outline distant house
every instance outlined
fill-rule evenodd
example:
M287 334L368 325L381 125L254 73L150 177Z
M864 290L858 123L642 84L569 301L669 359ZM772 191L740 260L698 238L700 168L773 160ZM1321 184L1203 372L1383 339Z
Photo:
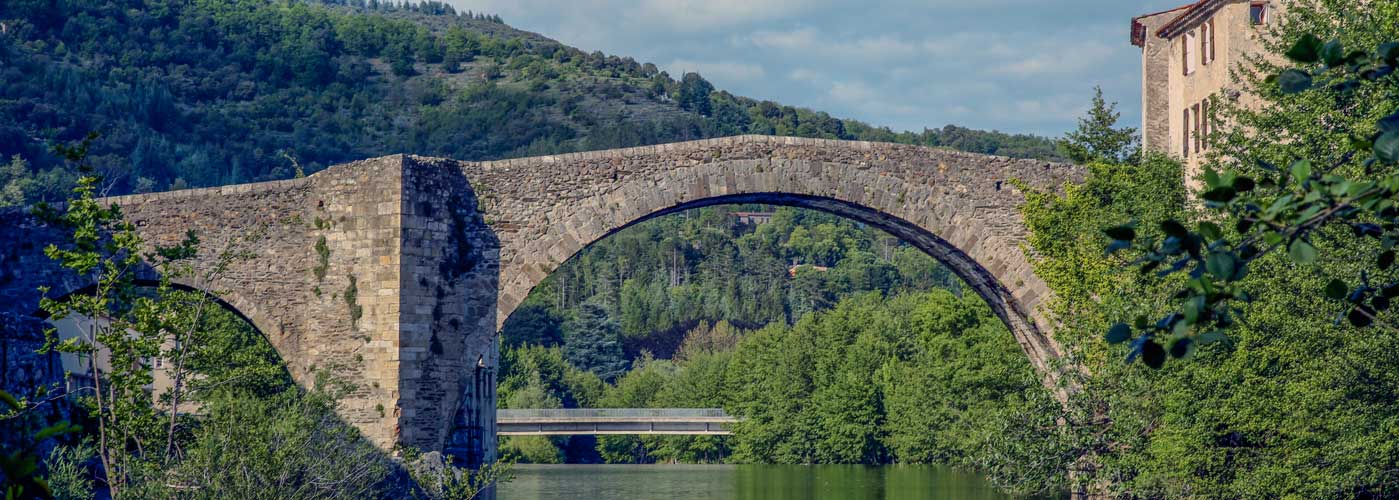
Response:
M68 374L66 392L73 393L82 389L96 386L89 357L94 354L61 353L58 357L64 372ZM142 363L151 370L152 381L144 387L151 395L153 400L159 405L160 397L174 388L173 367L161 357L141 358ZM59 339L64 340L90 335L90 328L94 321L75 313L64 318L50 321ZM108 372L112 369L111 353L103 348L96 353L96 364L101 371ZM187 401L180 403L181 413L196 411L200 405ZM170 350L176 345L168 340L160 346L162 350ZM111 322L106 319L100 319L95 322L101 327L105 327ZM130 335L134 336L138 333L128 330Z
M775 212L731 212L730 215L736 218L740 224L749 225L762 225L770 222Z
M1214 132L1210 98L1240 100L1246 105L1256 105L1256 97L1243 95L1235 88L1229 71L1250 56L1262 53L1261 38L1267 33L1267 25L1274 23L1291 0L1201 0L1169 10L1132 18L1131 43L1142 49L1142 136L1144 149L1178 156L1185 162L1187 184L1194 186L1203 154L1209 148L1207 137Z

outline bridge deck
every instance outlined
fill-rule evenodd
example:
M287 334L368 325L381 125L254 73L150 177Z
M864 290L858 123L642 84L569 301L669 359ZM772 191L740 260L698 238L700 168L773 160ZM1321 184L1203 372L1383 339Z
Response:
M643 435L727 435L731 433L728 426L739 420L728 415L721 409L549 409L545 410L497 410L497 435L615 435L620 434Z

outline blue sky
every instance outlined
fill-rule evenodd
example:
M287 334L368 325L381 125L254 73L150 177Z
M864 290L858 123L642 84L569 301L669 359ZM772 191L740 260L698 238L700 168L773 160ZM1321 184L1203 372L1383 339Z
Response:
M750 97L815 109L905 131L948 124L1056 136L1072 129L1087 105L1094 85L1101 85L1110 100L1118 101L1125 124L1140 124L1140 51L1129 44L1129 23L1132 16L1178 6L1183 0L485 0L449 0L456 8L500 14L511 26L545 35L577 48L651 61L677 77L684 71L698 71L719 88Z

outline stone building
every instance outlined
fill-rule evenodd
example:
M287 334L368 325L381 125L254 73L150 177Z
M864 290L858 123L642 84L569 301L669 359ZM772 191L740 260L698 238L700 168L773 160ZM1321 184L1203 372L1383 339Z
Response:
M1286 0L1201 0L1174 9L1140 16L1132 19L1131 44L1142 48L1143 147L1148 150L1167 153L1182 158L1186 165L1187 183L1194 187L1200 170L1201 158L1209 145L1204 139L1211 131L1211 97L1242 100L1246 104L1256 98L1239 93L1229 71L1243 61L1247 55L1261 53L1266 27L1278 17L1286 7Z
M770 222L774 215L774 212L741 212L730 212L730 215L736 219L739 224L754 226L766 224Z
M60 353L56 357L62 373L68 374L64 381L65 390L70 393L78 391L80 387L94 387L88 356L70 353ZM54 329L55 334L60 341L92 335L85 331L93 327L105 328L109 322L105 319L95 320L74 314L59 320L49 319L45 322ZM146 385L145 390L150 393L154 404L160 404L161 397L174 388L174 380L171 367L163 358L142 359L144 364L149 367L152 377L151 383ZM104 371L111 371L110 353L104 350L96 352L98 368ZM180 412L189 412L197 410L196 406L186 401L180 405ZM174 344L168 342L160 347L164 350L169 350Z

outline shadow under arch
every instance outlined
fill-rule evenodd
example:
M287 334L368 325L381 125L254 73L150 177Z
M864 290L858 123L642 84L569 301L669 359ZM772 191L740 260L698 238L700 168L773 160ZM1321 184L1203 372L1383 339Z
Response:
M266 339L266 333L256 323L252 318L243 313L241 309L214 293L207 290L178 281L171 281L171 287L177 290L200 294L216 305L232 314L237 318L250 326ZM54 300L65 301L76 295L89 294L96 290L97 285L91 284L65 292ZM144 276L133 280L133 285L137 288L157 288L161 283L159 279ZM37 318L45 320L49 319L50 314L41 308L32 313Z
M264 343L276 357L276 363L288 384L297 385L290 366L287 361L287 356L257 323L254 319L233 303L218 294L203 288L181 281L172 280L169 285L176 290L200 295L216 308L231 315L234 320L247 326L255 338L252 342ZM133 287L137 289L152 290L161 286L161 280L154 276L154 270L143 268L137 272L137 277L132 280ZM91 284L66 291L53 300L66 301L77 295L90 294L96 290L97 285ZM40 309L32 313L33 319L55 325L47 311ZM85 318L77 321L91 321ZM302 390L308 389L302 386Z
M584 244L559 266L564 265L597 243L619 232L648 220L694 209L720 205L759 204L804 208L823 212L866 224L886 232L924 252L946 267L987 303L1027 354L1046 387L1063 398L1058 367L1052 365L1061 355L1058 348L1038 326L1010 289L1000 282L993 273L952 243L912 222L876 209L830 197L780 192L753 192L705 197L654 211L612 228ZM513 313L513 308L501 321L502 327ZM540 285L535 282L530 292Z
M211 290L208 284L203 285L180 279L171 279L170 286L177 290L201 294L222 309L231 313L238 319L251 326L262 339L270 344L284 365L290 372L293 352L287 352L288 349L296 349L295 345L286 345L275 340L282 332L281 325L264 316L253 301L247 299L235 290ZM62 291L49 293L51 297L61 301L80 294L91 293L97 288L95 284L74 285L74 276L70 273L62 276L61 285L55 288ZM148 264L143 264L133 272L132 283L135 287L153 289L160 285L161 279L157 270ZM48 321L48 313L40 309L33 309L30 315L42 321Z

